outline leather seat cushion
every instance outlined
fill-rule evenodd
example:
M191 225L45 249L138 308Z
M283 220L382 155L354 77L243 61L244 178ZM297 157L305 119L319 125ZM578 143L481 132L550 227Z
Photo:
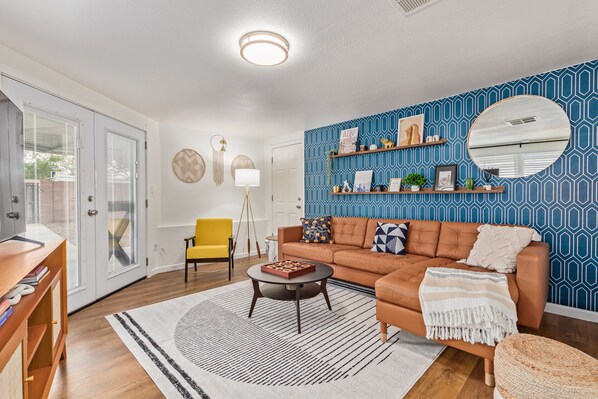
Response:
M369 218L355 217L332 217L332 226L331 224L333 242L336 244L357 246L361 247L363 245L368 219Z
M342 251L335 253L334 259L334 263L338 265L355 269L383 275L388 274L408 265L424 261L431 258L414 254L398 255L373 252L369 249L358 249L360 250Z
M407 253L426 256L427 257L434 257L436 253L438 240L441 227L441 223L437 221L409 220L399 219L369 219L365 236L365 240L363 244L363 248L371 248L374 238L378 221L379 223L392 223L397 224L409 222L409 226L406 244L406 249Z
M298 258L328 263L333 263L334 254L339 251L344 250L359 249L359 247L347 245L331 244L289 242L282 245L283 254Z
M419 288L424 276L425 272L428 267L443 267L482 272L488 272L488 270L480 267L471 267L464 264L456 263L452 259L442 258L435 258L430 260L406 266L377 280L375 284L375 290L377 299L416 311L421 312L421 306L419 300ZM516 304L519 298L519 291L516 282L516 274L506 274L510 296Z

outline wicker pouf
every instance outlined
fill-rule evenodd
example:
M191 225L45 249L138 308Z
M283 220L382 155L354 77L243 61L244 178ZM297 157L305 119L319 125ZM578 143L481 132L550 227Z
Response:
M598 360L576 349L562 343L543 337L526 334L516 334L505 339L496 348L494 363L495 370L496 389L504 399L539 399L562 398L574 399L598 398Z

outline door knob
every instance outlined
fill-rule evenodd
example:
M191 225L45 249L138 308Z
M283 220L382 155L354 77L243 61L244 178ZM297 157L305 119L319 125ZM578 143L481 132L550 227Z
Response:
M301 209L301 205L296 205L297 210L298 209Z
M99 213L97 209L96 211L95 209L93 210L88 210L88 215L90 216L94 216L98 214Z
M6 214L7 217L11 219L17 219L17 221L20 217L20 216L19 212L10 212Z

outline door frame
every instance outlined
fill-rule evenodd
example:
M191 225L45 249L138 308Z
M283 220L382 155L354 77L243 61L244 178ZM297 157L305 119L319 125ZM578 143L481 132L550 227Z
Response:
M277 236L277 232L273 230L273 208L272 204L273 188L273 150L280 148L300 144L303 149L300 156L302 173L301 174L301 184L303 193L301 203L303 216L305 211L305 158L304 135L304 131L299 132L279 137L265 141L266 169L267 178L265 180L267 183L265 187L266 208L265 211L266 215L270 215L267 219L267 232Z

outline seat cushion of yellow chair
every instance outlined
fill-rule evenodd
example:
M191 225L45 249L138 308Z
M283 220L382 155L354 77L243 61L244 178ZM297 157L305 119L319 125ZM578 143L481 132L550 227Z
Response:
M228 258L228 245L200 245L187 249L187 259L197 259L220 258Z

